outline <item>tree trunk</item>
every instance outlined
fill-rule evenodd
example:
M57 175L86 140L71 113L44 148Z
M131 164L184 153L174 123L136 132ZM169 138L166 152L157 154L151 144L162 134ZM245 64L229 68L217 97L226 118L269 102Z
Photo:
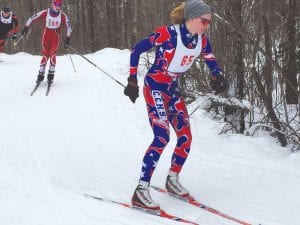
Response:
M286 98L287 104L298 104L299 96L297 89L298 88L297 79L296 57L296 22L295 18L296 14L296 0L289 0L289 6L287 20L286 28L287 40L286 56L285 63L284 72L286 79Z
M259 96L262 100L263 101L267 111L268 115L268 116L271 120L274 127L275 128L278 130L282 130L280 122L276 115L276 114L273 108L272 104L270 104L269 98L266 93L264 88L261 82L260 76L258 72L256 71L255 67L252 67L251 71L254 78L255 82L257 86ZM284 148L287 144L286 136L281 133L276 131L276 134L279 141Z
M239 100L244 98L244 67L243 58L244 58L243 54L244 38L238 32L234 31L230 34L232 35L231 39L234 44L235 42L235 48L233 48L229 51L232 51L232 73L231 75L234 79L230 82L235 82L230 84L231 90L228 94L232 97L238 96ZM230 20L232 24L238 28L238 30L241 30L243 26L242 17L242 4L241 0L230 0L228 6L230 16ZM226 108L226 119L231 120L233 125L238 133L243 133L245 129L244 113L245 112L230 108Z

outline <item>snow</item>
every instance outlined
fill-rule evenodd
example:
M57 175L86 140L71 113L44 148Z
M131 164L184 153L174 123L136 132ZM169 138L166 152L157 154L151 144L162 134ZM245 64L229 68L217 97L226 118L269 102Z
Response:
M74 73L69 56L60 56L57 60L57 68L54 85L49 95L45 97L46 83L39 88L34 96L30 96L38 71L40 57L22 53L13 55L1 54L0 71L0 116L1 120L0 141L0 225L7 225L84 225L104 224L109 225L128 225L137 224L142 225L179 224L175 222L118 206L87 198L82 195L88 193L114 200L129 202L138 181L142 158L146 149L152 140L152 132L148 123L145 104L142 95L142 88L136 104L132 104L128 98L123 95L123 88L100 71L77 55L72 55L77 72ZM212 121L204 111L198 109L191 118L193 141L190 155L181 174L181 181L198 200L227 214L253 224L274 225L300 225L300 153L291 154L286 148L280 147L273 138L264 136L250 137L239 135L217 135L222 128L219 123ZM204 225L227 225L238 224L152 190L152 197L168 212ZM85 56L125 85L126 83L130 50L107 49ZM171 141L162 155L152 179L152 184L163 187L170 164L170 159L176 139L172 131ZM198 105L192 104L189 108L191 112ZM143 82L140 76L139 85Z

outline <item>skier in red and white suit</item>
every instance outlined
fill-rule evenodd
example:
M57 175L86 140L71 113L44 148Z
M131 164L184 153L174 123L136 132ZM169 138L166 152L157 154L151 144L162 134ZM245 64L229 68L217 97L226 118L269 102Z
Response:
M51 5L49 8L39 12L31 17L26 23L25 27L22 32L23 36L27 34L32 23L40 20L44 20L45 24L44 25L44 30L42 36L42 51L43 57L40 64L40 69L36 83L43 81L47 62L50 58L50 65L47 78L49 84L53 83L54 74L55 70L56 62L56 56L59 46L60 32L61 34L62 24L65 24L67 30L67 34L64 42L64 46L67 50L70 45L70 38L72 30L69 18L67 16L61 9L63 4L62 0L53 0Z

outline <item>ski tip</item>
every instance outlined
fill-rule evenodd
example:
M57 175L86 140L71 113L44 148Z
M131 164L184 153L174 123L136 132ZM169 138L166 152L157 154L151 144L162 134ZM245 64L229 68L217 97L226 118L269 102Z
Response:
M82 195L89 198L91 198L103 201L106 200L102 198L94 195L88 194L87 195L86 193Z
M88 197L94 198L97 197L89 194L88 194L84 193L83 196Z
M95 196L88 194L84 193L83 196L91 198L94 198Z

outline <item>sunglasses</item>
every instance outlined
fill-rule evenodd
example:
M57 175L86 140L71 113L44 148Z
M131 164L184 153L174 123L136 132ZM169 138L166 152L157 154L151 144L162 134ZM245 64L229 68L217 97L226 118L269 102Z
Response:
M200 17L201 21L203 25L208 25L212 22L210 21L212 20L204 18Z
M54 6L58 7L62 7L62 4L58 3L54 3L53 2Z

